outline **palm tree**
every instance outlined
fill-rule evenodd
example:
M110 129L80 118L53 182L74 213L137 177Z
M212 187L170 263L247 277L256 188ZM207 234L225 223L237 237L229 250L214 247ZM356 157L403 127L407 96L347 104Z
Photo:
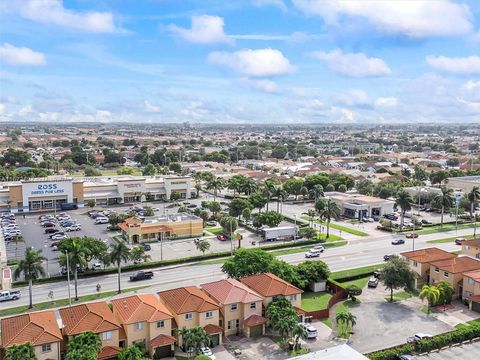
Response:
M282 341L284 344L287 338L288 338L289 334L291 334L298 323L296 318L290 317L282 317L278 319L271 325L273 325L273 329L278 332L278 333L282 339Z
M346 336L347 334L350 330L356 323L356 317L351 313L347 311L343 311L336 314L336 318L337 324L338 324L340 329L339 334L339 336L344 335Z
M45 276L45 271L43 267L42 262L47 259L41 255L42 250L36 250L32 247L26 248L24 259L20 260L14 272L14 279L16 280L23 274L25 280L28 281L29 287L29 306L30 310L33 306L32 295L32 286L33 280L37 279L41 276Z
M467 198L470 204L470 217L473 218L474 222L474 239L476 236L476 217L474 217L474 214L475 206L480 200L480 187L476 186L472 188L472 190L467 194Z
M239 191L244 193L245 195L249 195L253 193L257 190L258 187L255 181L251 178L246 178L244 182L241 185Z
M447 283L449 282L441 281L437 286L438 289L440 293L439 300L439 302L443 303L445 305L451 303L452 298L455 292L455 291L451 284Z
M276 190L275 181L276 180L271 179L267 179L264 183L264 187L262 192L264 196L265 196L267 200L266 207L266 211L270 210L269 209L269 203L271 199L272 196L274 196Z
M204 255L206 251L208 251L210 248L210 244L209 242L205 240L201 240L196 243L196 249L202 252L202 255Z
M68 256L68 262L70 269L67 268L67 271L72 271L74 276L75 296L75 300L78 300L78 268L84 268L88 265L87 258L89 255L89 249L85 245L86 243L84 239L75 237L76 238L69 238L62 241L59 246L60 250L64 254L60 257L59 261L62 266L66 266Z
M454 201L453 196L453 189L450 189L446 187L442 187L441 189L441 193L437 194L432 200L436 206L442 207L441 208L441 226L443 226L443 220L444 216L445 208L450 208L453 204Z
M216 177L207 182L206 190L213 190L214 192L214 202L216 199L216 197L218 193L218 191L222 190L225 186L225 184L224 180L218 177Z
M12 238L12 240L10 241L15 243L15 259L18 259L18 254L17 256L18 249L18 245L19 243L23 243L25 242L24 238L20 235L17 235Z
M440 296L440 292L438 288L436 286L425 284L422 288L421 293L420 291L419 298L422 300L427 299L427 313L430 313L430 307L432 306L439 300Z
M123 241L119 240L115 240L110 246L110 262L117 264L118 274L118 293L121 294L121 262L127 262L130 258L130 250L127 245Z
M309 191L310 195L313 195L314 199L314 203L317 201L318 197L323 196L324 194L324 190L322 185L321 184L317 184Z
M410 210L411 210L411 207L412 199L410 194L404 190L402 190L398 192L396 200L396 204L401 208L401 216L400 231L404 230L403 229L405 213Z
M134 261L141 262L141 261L145 262L151 260L151 257L148 253L147 255L143 246L136 246L132 248L130 252L130 259Z
M316 214L315 210L311 209L310 208L307 212L307 216L309 217L309 226L312 227L314 226L312 226L314 222L314 218Z
M283 203L288 197L288 193L282 188L277 188L275 191L274 197L277 199L277 212L280 213L279 209L280 203Z
M292 337L293 335L295 345L294 348L296 351L299 347L299 343L300 339L306 339L308 335L303 325L298 323L297 323L292 330Z
M324 206L322 210L320 210L320 217L326 220L327 230L327 236L325 237L329 238L329 233L330 223L332 218L339 218L341 213L341 209L338 204L337 204L333 201L329 199L324 203Z

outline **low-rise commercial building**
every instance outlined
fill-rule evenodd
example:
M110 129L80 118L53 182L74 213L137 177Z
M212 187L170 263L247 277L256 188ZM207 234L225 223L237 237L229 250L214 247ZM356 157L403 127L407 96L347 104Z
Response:
M87 202L92 201L97 205L109 205L166 199L170 199L172 192L180 193L180 198L188 199L195 191L191 177L185 176L165 176L145 177L125 175L113 177L93 177L77 178L58 176L10 182L0 182L0 211L25 212L60 209L63 204L68 203L83 207Z
M467 193L471 191L474 187L480 187L480 176L476 175L474 176L453 177L447 178L446 182L449 188L453 188L454 190L458 190L464 192L462 193Z
M394 202L389 200L365 195L336 192L326 192L324 196L336 203L341 209L341 214L346 217L360 220L364 218L377 217L393 212L394 206Z
M136 217L127 218L123 223L119 224L123 237L130 242L136 243L143 242L149 242L177 238L185 238L203 236L203 220L199 217L186 213L179 213L175 214L150 217L143 219Z

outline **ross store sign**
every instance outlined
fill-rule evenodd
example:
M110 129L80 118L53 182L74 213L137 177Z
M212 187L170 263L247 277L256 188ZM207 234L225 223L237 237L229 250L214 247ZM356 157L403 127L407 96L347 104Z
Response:
M70 198L72 195L72 182L49 182L41 183L35 182L37 183L23 183L22 187L24 200L34 197L51 196L61 195L65 195Z

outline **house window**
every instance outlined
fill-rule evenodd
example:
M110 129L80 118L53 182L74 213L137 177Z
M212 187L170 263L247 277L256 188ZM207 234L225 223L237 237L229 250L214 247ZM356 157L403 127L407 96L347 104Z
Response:
M449 273L448 272L444 272L444 277L448 278L449 277Z
M297 295L295 294L296 295L292 295L288 298L290 298L290 301L296 301L297 299Z
M238 329L240 326L240 321L241 320L238 319L229 321L228 320L227 329L230 330L234 328Z
M186 313L185 315L185 319L187 320L191 320L193 318L193 314L191 313Z
M465 245L465 250L470 250L470 246L469 245Z
M111 340L112 338L112 332L110 331L106 331L108 332L102 332L100 335L102 341Z
M418 264L417 261L413 261L413 266L416 267L417 267Z
M238 329L240 326L240 321L241 320L237 319L235 321L235 327Z
M467 278L467 281L468 285L474 285L474 280L471 278Z
M439 272L439 268L437 267L435 268L435 272L439 273L437 272Z
M42 353L50 352L52 350L51 348L51 344L43 344L42 347Z
M164 328L165 324L164 321L157 321L156 326L158 328Z
M136 332L137 331L143 330L144 326L144 323L142 322L138 322L134 324L134 328Z
M231 311L236 311L238 308L238 304L231 304Z
M256 309L256 303L250 303L250 309Z
M211 319L213 316L213 312L211 311L207 311L206 313L206 317L207 319Z

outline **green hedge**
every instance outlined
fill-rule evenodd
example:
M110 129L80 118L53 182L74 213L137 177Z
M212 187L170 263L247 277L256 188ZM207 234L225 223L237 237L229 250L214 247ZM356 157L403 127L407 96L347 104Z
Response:
M122 271L131 271L155 268L189 263L226 257L230 256L230 251L223 251L225 252L213 253L204 255L200 255L183 258L143 263L134 265L127 265L122 267ZM289 242L260 247L265 250L269 251L293 247L297 247L322 243L321 241L315 240L300 240L302 241ZM91 271L87 271L84 273L78 275L79 278L93 277L117 273L117 268L108 268L106 269ZM45 283L54 282L67 279L67 276L59 275L46 278L41 278L33 283ZM14 282L13 287L27 286L27 282L23 281L21 282Z
M454 331L441 334L429 339L424 339L412 344L407 344L371 353L366 355L369 359L376 360L393 360L397 359L397 354L407 354L428 352L439 349L466 341L471 340L480 336L480 325L473 324L461 328Z

